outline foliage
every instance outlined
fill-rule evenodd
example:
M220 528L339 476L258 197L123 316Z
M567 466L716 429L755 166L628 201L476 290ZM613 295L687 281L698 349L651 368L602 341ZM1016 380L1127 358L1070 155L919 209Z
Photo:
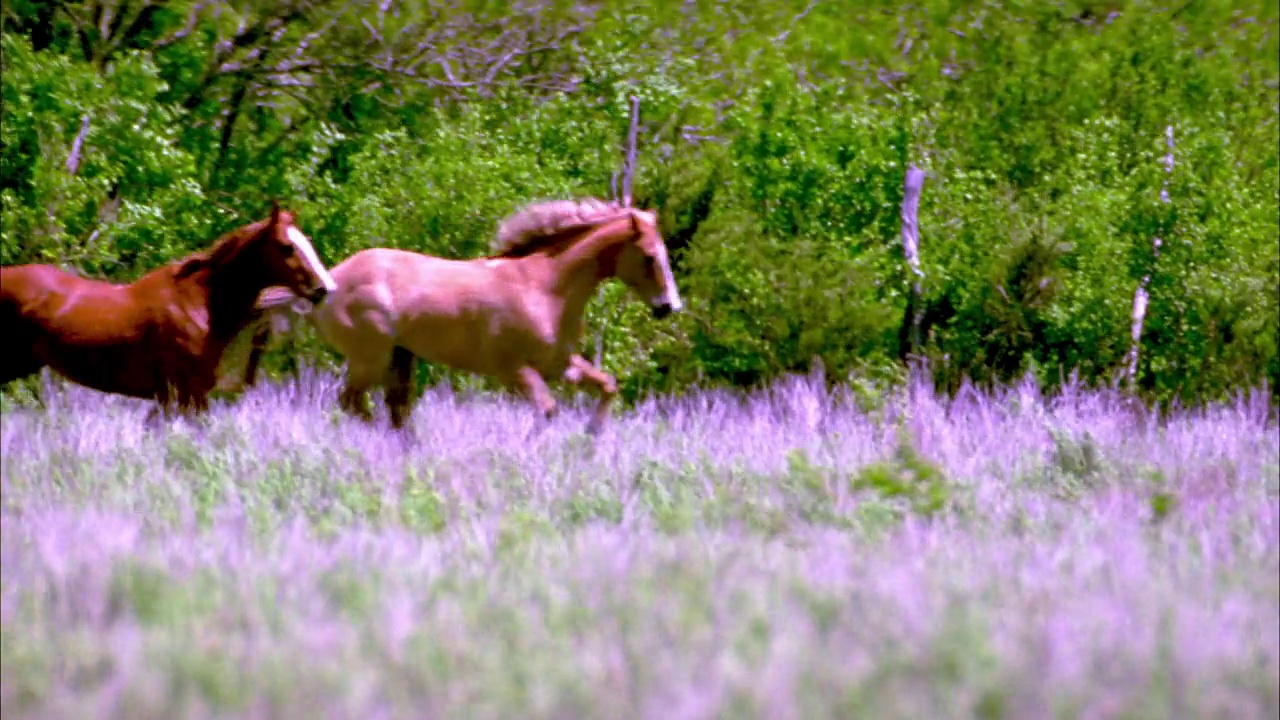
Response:
M861 469L851 483L852 488L872 490L884 498L904 498L914 514L928 517L938 513L952 503L952 489L940 469L921 456L912 443L909 434L900 429L898 442L891 460L871 464Z
M206 243L280 197L294 209L330 264L369 245L391 245L463 258L482 252L498 219L526 202L551 197L611 194L628 122L628 95L642 99L636 202L658 210L689 310L658 323L612 286L588 308L588 355L598 333L626 396L716 384L750 386L821 361L833 378L889 379L902 374L909 279L899 240L901 188L909 164L929 171L920 207L925 357L941 386L1009 381L1030 372L1050 386L1073 374L1096 385L1115 381L1128 351L1133 292L1148 274L1150 296L1137 382L1147 398L1186 401L1219 397L1265 382L1280 390L1280 13L1274 3L1213 0L1169 7L1155 3L859 3L637 3L621 0L574 4L541 0L507 7L475 2L228 4L149 0L103 14L113 4L91 1L58 5L14 1L4 13L3 147L0 151L0 262L54 261L105 277L127 278ZM333 361L311 338L301 351Z

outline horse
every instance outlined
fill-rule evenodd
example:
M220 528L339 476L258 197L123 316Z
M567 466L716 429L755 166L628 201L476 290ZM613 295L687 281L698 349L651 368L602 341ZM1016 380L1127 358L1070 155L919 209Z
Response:
M259 317L241 387L253 386L259 361L280 318L306 317L322 339L346 357L347 366L338 404L344 411L371 422L366 393L382 385L392 427L402 430L411 410L413 366L418 359L493 378L528 398L547 421L558 411L548 382L591 385L599 400L586 431L595 436L605 427L617 389L616 379L588 361L575 349L582 338L584 309L600 283L616 277L650 305L653 316L660 319L683 308L655 213L591 198L532 203L499 222L490 255L467 260L448 259L395 248L371 248L359 251L331 269L338 286L321 305L311 307L284 288L267 289L258 300Z
M270 216L223 234L211 247L148 272L129 285L86 278L43 263L0 267L0 329L8 348L0 359L0 386L48 368L76 384L108 393L155 401L148 424L160 415L171 416L175 409L186 415L202 414L208 407L208 397L217 380L217 367L227 346L254 317L254 304L265 287L282 287L316 304L337 286L308 239L294 224L294 216L273 202Z

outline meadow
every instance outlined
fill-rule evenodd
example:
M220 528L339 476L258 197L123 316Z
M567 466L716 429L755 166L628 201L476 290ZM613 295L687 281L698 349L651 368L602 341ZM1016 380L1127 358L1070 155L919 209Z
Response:
M0 659L4 718L515 718L968 718L1274 718L1280 708L1280 426L1266 390L1212 406L1156 414L1131 408L1116 395L1072 386L1045 397L1032 382L945 399L920 382L878 396L792 376L751 394L706 391L652 399L616 413L610 432L593 442L584 435L585 399L538 432L528 406L513 399L430 388L416 407L409 441L347 418L335 410L336 376L304 368L297 382L263 384L196 424L181 420L148 431L142 404L46 380L40 405L6 398L0 428Z

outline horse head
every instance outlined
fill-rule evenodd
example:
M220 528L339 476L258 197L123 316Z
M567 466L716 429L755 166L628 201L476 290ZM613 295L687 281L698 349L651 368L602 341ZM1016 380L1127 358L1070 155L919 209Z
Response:
M337 288L335 281L318 257L310 240L294 223L295 219L292 213L281 210L277 201L273 201L271 216L262 229L249 243L256 252L256 261L264 275L264 285L278 285L286 287L296 295L305 298L313 303L319 303L331 291Z
M670 265L666 245L658 229L656 217L652 211L630 210L631 239L620 248L616 262L615 276L650 305L653 315L657 318L663 318L682 309L683 305Z

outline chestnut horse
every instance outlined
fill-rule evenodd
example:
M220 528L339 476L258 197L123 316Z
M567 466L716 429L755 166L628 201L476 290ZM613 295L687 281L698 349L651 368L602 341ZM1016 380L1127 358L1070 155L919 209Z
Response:
M130 284L115 284L74 275L51 265L30 264L0 268L0 330L7 346L0 360L0 385L34 374L46 366L73 382L99 391L158 401L147 421L178 409L184 413L203 412L217 380L216 369L227 346L253 317L255 300L265 287L282 285L297 295L318 303L336 285L307 238L294 224L294 217L274 203L270 217L226 233L210 248L149 272Z
M585 307L601 281L618 278L649 304L658 319L683 308L654 214L592 199L531 204L499 223L492 256L468 260L451 260L398 249L376 248L359 251L332 269L338 287L324 303L308 312L306 304L284 289L267 290L257 304L262 313L245 372L244 385L252 385L258 363L280 312L305 313L321 337L348 359L345 380L339 401L344 410L370 420L366 392L382 384L392 425L402 429L411 408L413 365L416 358L495 378L529 397L545 419L557 410L547 382L561 380L592 385L600 399L587 430L594 435L604 427L617 390L615 378L595 366L577 352Z

